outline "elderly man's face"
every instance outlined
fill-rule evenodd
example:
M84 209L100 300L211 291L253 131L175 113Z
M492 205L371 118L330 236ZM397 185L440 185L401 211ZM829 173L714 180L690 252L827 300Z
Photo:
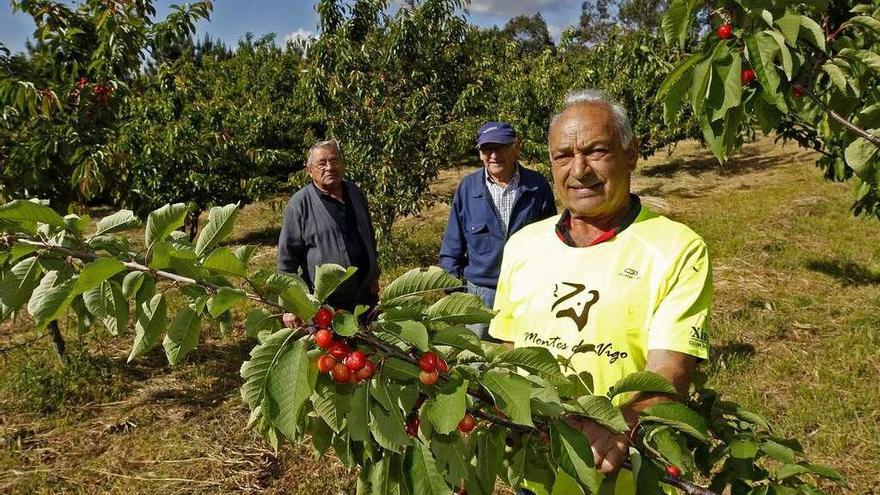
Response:
M490 174L497 177L506 177L514 173L515 165L519 152L519 145L515 142L508 144L486 143L480 146L479 151L480 159Z
M327 146L315 149L311 156L307 167L310 176L317 186L326 191L333 190L341 186L344 174L344 166L338 152L335 148Z
M560 116L551 129L549 135L549 146L554 186L562 204L576 217L596 219L616 214L628 206L631 174L637 162L637 151L635 139L626 150L622 145L611 107L600 104L579 104L568 108Z

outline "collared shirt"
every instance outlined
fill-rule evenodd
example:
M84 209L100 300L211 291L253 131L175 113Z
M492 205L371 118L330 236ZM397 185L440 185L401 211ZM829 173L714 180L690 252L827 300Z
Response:
M589 246L596 245L611 240L633 223L641 211L641 202L639 197L630 193L630 209L620 225L610 230L605 231L590 243ZM567 245L571 247L578 247L571 234L571 212L566 208L560 216L559 220L556 224L555 229L558 238Z
M499 184L489 175L488 171L484 169L485 182L491 198L494 209L500 220L505 238L509 228L509 222L511 214L516 198L517 187L520 179L519 165L516 164L515 173L505 188Z

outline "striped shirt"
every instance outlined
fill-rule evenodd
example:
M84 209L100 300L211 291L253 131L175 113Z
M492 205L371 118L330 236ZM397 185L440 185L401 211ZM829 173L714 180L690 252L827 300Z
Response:
M506 187L503 187L492 178L484 168L485 182L492 200L493 207L500 220L504 236L507 237L509 221L516 198L517 187L520 179L519 165L516 163L516 171Z

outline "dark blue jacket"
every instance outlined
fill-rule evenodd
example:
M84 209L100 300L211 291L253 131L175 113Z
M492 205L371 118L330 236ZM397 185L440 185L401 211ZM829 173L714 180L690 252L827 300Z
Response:
M548 183L539 173L519 166L520 177L515 202L511 215L507 238L502 232L502 227L485 182L485 172L483 168L463 178L453 197L452 205L439 256L439 265L450 273L480 286L493 288L497 286L504 245L509 237L526 225L556 215L553 193Z

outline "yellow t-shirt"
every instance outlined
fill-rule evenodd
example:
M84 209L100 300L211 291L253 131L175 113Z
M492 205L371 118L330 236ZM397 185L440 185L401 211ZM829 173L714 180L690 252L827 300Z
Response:
M577 372L587 371L593 376L595 394L602 395L618 380L631 373L645 369L648 349L676 350L705 360L708 356L708 315L711 299L711 270L704 240L686 226L650 211L643 205L634 222L610 240L587 247L571 247L558 238L555 227L559 216L529 225L511 237L505 247L494 307L498 313L490 324L489 335L514 343L516 347L529 346L547 347L554 355L572 356L574 348L582 344L592 344L595 351L575 354L571 362Z

